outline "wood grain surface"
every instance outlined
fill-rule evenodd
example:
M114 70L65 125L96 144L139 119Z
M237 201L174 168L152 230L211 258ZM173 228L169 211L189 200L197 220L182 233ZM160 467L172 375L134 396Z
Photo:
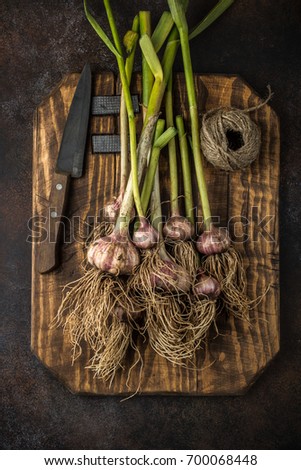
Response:
M144 364L142 376L141 393L150 394L232 395L245 393L279 350L279 288L278 199L280 144L278 117L268 104L251 114L251 118L260 125L262 133L262 146L260 156L249 169L228 174L205 164L212 212L222 226L228 225L237 250L241 252L247 272L249 297L256 298L269 289L262 301L251 313L252 325L225 315L219 316L218 325L220 334L217 338L212 328L205 346L196 355L196 369L192 370L176 367L154 353L146 342L138 341ZM45 238L47 228L43 223L47 211L53 173L65 122L79 76L73 74L66 77L40 105L34 114L33 167L32 274L32 322L31 345L34 353L72 392L102 395L115 394L129 394L136 391L139 371L139 367L133 370L130 380L127 385L127 365L134 360L130 351L124 369L120 370L111 386L93 377L93 373L86 368L90 358L90 351L84 344L82 356L72 366L70 345L64 336L61 328L56 329L49 327L61 302L63 285L80 277L83 258L82 244L87 233L87 222L101 213L101 209L118 193L119 155L107 155L91 154L91 134L118 132L118 121L116 117L92 117L87 144L84 177L71 180L66 216L71 222L65 221L65 243L60 247L61 263L55 271L43 275L39 274L37 262L38 244ZM194 75L200 113L221 106L245 108L259 104L262 99L238 76ZM103 73L94 77L94 94L114 94L120 88L111 73ZM183 75L177 74L175 82L176 113L183 113L188 125L188 110ZM169 200L168 164L163 152L160 164L162 179L162 200ZM136 76L132 92L140 92L140 77ZM195 203L200 206L194 180ZM169 204L165 204L164 209L167 214Z

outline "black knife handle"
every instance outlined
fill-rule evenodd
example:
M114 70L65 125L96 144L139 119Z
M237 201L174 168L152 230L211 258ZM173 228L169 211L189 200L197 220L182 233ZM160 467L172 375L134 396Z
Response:
M46 216L47 239L39 245L38 269L41 274L48 273L57 267L59 263L59 255L58 251L60 239L62 232L62 218L65 213L68 192L70 179L70 176L54 172L53 177L48 209Z

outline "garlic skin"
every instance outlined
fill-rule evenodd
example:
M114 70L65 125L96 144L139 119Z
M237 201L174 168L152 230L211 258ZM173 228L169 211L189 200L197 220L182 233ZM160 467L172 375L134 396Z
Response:
M107 222L114 223L116 222L117 218L120 208L122 200L120 196L117 198L115 197L112 202L111 202L105 206L103 210L104 216L104 218Z
M139 228L133 232L132 240L135 246L140 249L144 250L153 248L159 241L159 234L157 230L152 226L146 218L140 216L139 221Z
M221 292L221 288L219 282L213 277L206 275L204 271L199 270L196 277L195 283L192 290L194 295L200 299L216 300L219 296Z
M110 236L103 237L96 241L89 247L87 255L88 262L104 273L105 272L115 275L131 275L140 262L140 258L138 250L131 242L126 234L121 234L113 232Z
M168 219L163 228L163 233L166 238L173 241L184 241L189 240L193 237L194 233L194 228L190 221L186 218L181 216L173 216Z
M164 264L160 268L160 273L154 272L151 276L151 287L161 289L168 292L180 292L184 293L189 291L191 286L191 281L190 277L188 273L185 269L180 266L176 264L171 260L162 260Z
M199 237L196 242L197 250L201 253L205 255L211 255L227 251L231 243L229 235L227 229L221 228L211 227L210 231L204 231Z

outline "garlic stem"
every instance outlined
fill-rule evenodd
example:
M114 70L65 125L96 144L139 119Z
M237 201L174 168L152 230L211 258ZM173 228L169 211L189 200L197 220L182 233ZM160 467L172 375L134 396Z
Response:
M143 209L145 213L146 212L151 194L153 186L154 179L157 167L161 149L158 147L153 146L146 175L144 180L143 187L141 195ZM165 125L165 121L162 119L158 119L156 126L155 135L154 140L156 141L162 134L164 130Z
M153 115L149 120L147 124L144 128L141 135L137 151L139 161L138 178L138 185L140 182L143 174L148 160L148 156L151 150L154 130L158 119L158 115ZM117 221L116 226L120 228L125 227L127 228L130 221L134 202L133 193L132 172L129 177L124 196Z
M148 107L145 119L145 124L151 116L160 112L161 105L164 95L167 83L171 72L178 48L179 44L179 37L177 28L174 26L169 34L167 42L162 61L163 77L163 81L155 81L150 95L149 100Z
M124 194L129 174L129 162L128 135L129 129L128 122L128 118L125 97L123 87L121 91L120 112L120 148L121 146L120 155L120 187L119 191L122 199ZM132 31L138 34L135 43L130 53L126 59L125 63L125 67L127 79L130 85L132 75L137 39L138 41L139 23L139 17L135 16L132 26Z
M194 38L200 34L211 25L214 21L218 19L221 14L233 4L234 0L219 0L218 2L209 12L197 26L190 32L189 36L189 40L193 39Z
M161 201L160 190L159 169L157 166L154 182L153 189L151 197L151 221L153 226L159 234L159 254L162 260L170 262L170 258L166 251L165 246L163 242L163 233L162 214Z
M123 89L121 93L120 110L120 169L120 187L119 192L123 197L125 190L128 178L129 169L128 150L128 118L125 100L124 95Z
M192 189L191 172L189 158L188 144L184 126L184 121L182 116L178 115L176 118L176 125L178 132L179 142L181 161L183 180L184 190L184 197L186 218L194 225L194 215L193 210L194 206L193 201L193 194Z
M211 214L205 177L200 146L200 134L198 112L192 64L190 53L188 28L185 15L185 11L181 0L168 0L168 3L175 22L179 31L184 70L190 114L193 154L199 193L200 193L204 222L206 229L210 229L211 218Z
M169 162L170 184L170 196L171 212L171 216L179 216L178 187L178 180L177 157L176 142L175 137L169 141L168 146ZM168 81L166 90L165 95L165 107L166 123L167 127L174 126L173 107L173 78L171 73Z
M132 182L132 190L137 212L139 216L143 216L143 212L142 208L139 188L138 173L137 143L136 140L136 124L132 100L129 86L126 73L124 60L122 54L122 49L117 29L111 8L109 0L104 0L104 4L115 45L120 55L116 56L123 90L128 115L129 123L130 145L131 166Z
M174 23L171 13L168 11L164 11L162 14L160 19L156 26L155 30L154 30L152 35L151 38L154 48L156 52L159 52L165 41L169 35Z
M142 101L143 109L142 107L143 115L143 120L144 120L147 110L149 98L154 81L154 78L150 68L144 56L142 54ZM151 13L148 11L139 11L140 32L140 36L146 34L151 37Z

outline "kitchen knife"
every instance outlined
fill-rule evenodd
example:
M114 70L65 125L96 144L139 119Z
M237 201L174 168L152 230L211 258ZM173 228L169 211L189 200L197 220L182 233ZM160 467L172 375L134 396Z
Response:
M58 249L60 238L62 231L62 220L66 206L69 186L70 178L78 178L82 176L88 126L90 112L91 94L91 70L89 64L86 64L80 76L78 84L74 94L65 126L55 169L52 180L52 184L49 201L47 217L47 239L39 245L39 252L38 269L41 274L47 273L57 267L59 263Z

